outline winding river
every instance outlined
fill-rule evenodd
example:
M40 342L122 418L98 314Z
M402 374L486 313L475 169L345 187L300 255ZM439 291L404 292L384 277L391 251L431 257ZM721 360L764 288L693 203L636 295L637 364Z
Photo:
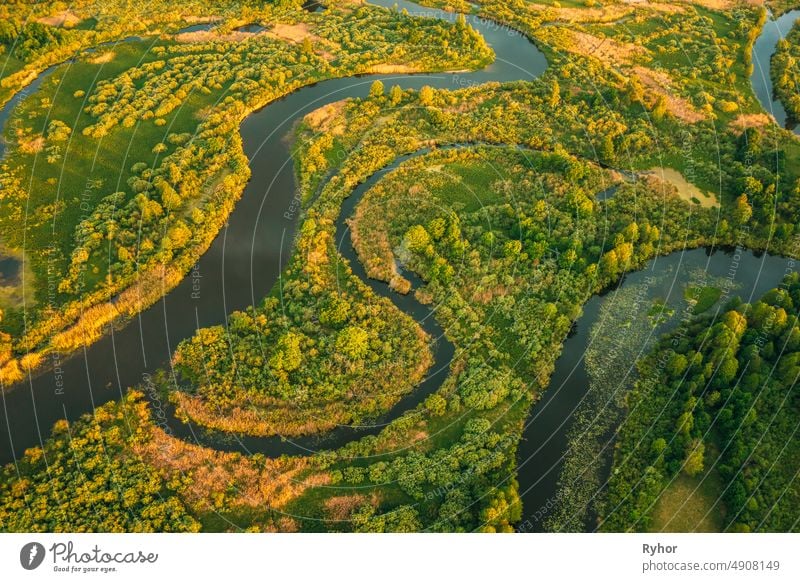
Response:
M452 89L490 81L530 80L542 74L547 64L543 54L521 34L471 15L466 20L484 36L497 55L496 61L481 71L453 74L375 75L328 80L299 90L247 117L240 129L252 176L228 223L207 252L180 285L125 326L70 359L53 362L53 368L2 395L3 414L0 418L0 462L6 463L20 456L25 449L45 441L55 420L73 420L105 402L120 398L129 386L142 383L146 377L167 364L178 342L193 335L198 328L227 322L227 314L259 302L276 283L289 258L297 224L297 213L294 209L295 175L287 136L296 120L317 108L348 97L365 96L374 79L416 90L424 85ZM519 455L519 480L528 530L539 531L554 499L563 458L568 448L567 436L573 413L587 393L589 385L582 358L590 342L602 340L597 321L602 303L616 298L613 291L591 299L565 345L549 387L527 420ZM386 284L368 279L353 250L345 222L364 193L387 172L412 156L403 156L359 186L345 202L337 222L337 243L356 275L419 322L433 339L435 362L427 379L384 417L364 428L340 427L323 436L296 439L233 437L221 440L177 422L169 422L177 436L209 444L219 449L264 453L271 456L300 453L339 446L355 438L378 432L387 422L412 409L445 380L454 347L445 338L430 309L407 297L390 292ZM673 273L665 285L648 289L653 298L681 294L689 265L725 277L736 261L735 277L744 298L754 297L778 283L786 270L786 260L764 255L712 253L699 249L652 260L643 271L630 274L619 283L636 282L655 271ZM453 21L456 15L396 0L372 0L375 5L404 7L412 14L423 14ZM11 110L51 72L50 68L0 111L0 122L5 123ZM754 48L760 64L768 43L762 40L767 27ZM403 273L415 287L421 284L411 273ZM754 76L754 89L760 93Z
M28 447L39 445L46 439L54 422L63 418L73 420L107 401L120 398L129 386L141 384L151 374L167 365L176 345L202 327L226 323L228 313L258 303L275 285L289 258L297 224L294 196L296 185L288 135L296 121L317 108L348 97L366 97L373 80L416 90L425 85L453 89L493 81L531 80L542 74L547 65L545 58L526 37L490 21L468 15L467 22L480 32L495 51L496 61L477 72L400 75L370 75L330 80L304 87L250 115L240 126L244 151L250 161L251 178L228 222L198 263L176 288L132 321L71 358L52 362L54 368L26 381L2 395L3 413L0 417L0 462L5 463L19 457ZM213 438L216 448L260 452L273 456L335 447L355 438L379 431L385 423L413 407L443 382L453 350L428 310L409 297L390 293L384 284L367 280L349 244L339 245L358 276L420 322L423 328L435 339L433 347L436 361L428 378L383 419L364 429L341 427L320 438L270 439L230 437L225 443ZM376 0L372 3L453 21L456 15L396 0ZM345 203L338 224L338 233L347 232L343 222L365 190L379 178L380 173L364 184ZM189 426L171 422L177 435L202 440L206 439ZM2 112L6 116L19 101L15 97ZM51 70L47 70L25 93L34 90Z
M652 259L642 271L627 274L613 290L591 298L583 308L583 313L564 344L548 388L533 408L526 422L518 455L519 465L518 478L523 505L523 516L520 531L540 532L545 530L545 523L555 510L560 475L571 446L581 446L580 437L570 443L570 430L584 400L590 397L591 381L584 359L587 350L596 341L606 341L610 323L600 319L601 308L610 307L615 310L631 310L617 294L623 284L640 286L644 290L638 299L644 301L662 300L674 308L679 308L691 271L699 269L710 276L728 279L745 302L755 300L766 291L776 286L788 272L798 268L790 259L744 251L710 252L703 248ZM751 81L754 92L762 106L781 127L787 127L786 112L779 100L775 100L770 72L771 59L781 38L785 37L800 16L800 10L792 10L775 19L769 16L754 44L752 52L753 70ZM619 382L618 391L627 390L635 377L635 360L645 354L641 352L628 354L631 364L628 375ZM608 440L603 450L606 479L610 464L613 440ZM652 336L667 330L676 321L668 321L653 329ZM590 509L586 515L585 524L587 531L594 528ZM614 193L615 188L597 197L602 201ZM653 274L665 275L653 283ZM788 127L799 135L800 127ZM598 419L603 410L594 411Z

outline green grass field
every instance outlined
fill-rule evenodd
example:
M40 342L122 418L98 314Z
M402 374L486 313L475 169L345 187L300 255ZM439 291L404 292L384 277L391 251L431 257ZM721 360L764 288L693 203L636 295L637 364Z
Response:
M115 78L130 67L158 59L151 49L162 44L145 41L121 43L113 49L113 60L97 64L90 62L95 55L89 54L76 62L63 65L44 83L40 90L23 101L6 127L6 140L14 145L9 153L9 164L18 171L26 196L23 210L10 208L17 201L9 200L0 215L0 225L10 246L28 248L36 279L45 278L48 266L63 272L75 243L75 227L102 198L115 191L130 191L127 185L133 164L143 162L150 168L176 148L165 139L171 133L194 132L199 122L197 112L214 101L217 95L193 94L183 105L166 116L166 125L159 127L150 120L142 121L131 127L120 126L100 140L82 135L82 130L96 121L81 109L84 101L83 91L87 96L100 80ZM72 129L69 140L47 145L39 152L25 152L25 144L46 133L48 125L58 119ZM102 265L95 265L97 272L89 271L87 275L88 286L102 278ZM42 251L52 246L59 250L55 263L48 262ZM168 149L160 154L152 153L153 144L164 142ZM56 304L71 298L61 295L56 298ZM47 290L41 285L36 285L39 296ZM21 135L16 135L15 128L21 128Z
M714 468L714 459L710 454L707 462L708 468L696 476L689 476L684 473L679 474L660 495L651 515L650 531L654 533L659 532L718 532L722 530L726 508L720 499L722 494L723 486Z

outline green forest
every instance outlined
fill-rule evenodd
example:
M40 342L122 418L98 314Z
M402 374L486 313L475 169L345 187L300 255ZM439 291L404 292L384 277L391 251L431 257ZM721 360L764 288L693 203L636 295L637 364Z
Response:
M247 33L242 38L219 31L191 42L167 35L121 43L106 53L80 53L76 61L59 67L37 92L16 108L4 131L9 147L0 175L3 188L0 209L3 248L24 249L29 271L26 299L4 303L0 331L4 333L0 378L9 383L19 381L27 370L37 368L52 350L67 353L98 340L113 322L132 317L178 283L212 241L231 212L250 174L236 127L251 112L300 87L323 79L368 72L378 65L424 70L479 67L491 58L491 51L472 30L427 19L422 25L396 13L364 7L309 13L295 4L269 5L261 15L246 11L229 20L227 27L240 22L244 16L278 24L303 35L302 41L287 42L276 35ZM442 49L434 52L415 43L420 34Z
M800 490L796 480L799 450L795 436L799 424L798 380L800 376L800 333L797 304L800 299L800 277L795 273L750 305L735 297L718 313L700 315L663 338L654 351L639 363L640 377L624 403L630 411L619 432L611 476L600 525L606 531L644 531L661 524L653 514L661 496L671 487L681 487L683 479L701 477L692 492L692 503L705 504L700 511L717 516L721 531L793 531L797 525Z
M798 49L798 41L800 41L800 28L795 24L790 32L786 37L779 40L777 49L772 59L770 71L772 76L775 96L780 100L792 122L796 122L800 117L800 89L796 73L798 60L800 56L800 49Z

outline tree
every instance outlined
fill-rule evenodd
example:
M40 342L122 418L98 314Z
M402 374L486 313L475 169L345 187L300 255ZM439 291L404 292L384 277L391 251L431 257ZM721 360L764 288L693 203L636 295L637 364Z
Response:
M615 251L619 267L622 269L627 270L631 267L631 261L633 258L633 245L628 242L622 242L615 247Z
M663 95L659 95L656 100L652 110L652 119L655 121L659 121L663 119L668 111L666 99Z
M522 250L522 243L518 240L512 240L506 242L503 249L504 256L508 258L514 258L518 257Z
M624 239L632 243L638 242L640 235L638 224L635 222L631 222L622 232Z
M406 233L404 240L405 245L410 251L419 253L424 252L431 243L431 238L424 226L420 225L414 225Z
M425 401L425 407L432 415L437 417L445 414L447 405L447 402L444 397L437 393L433 393Z
M53 141L66 141L71 133L71 129L64 123L58 120L53 120L48 124L47 139Z
M631 102L638 103L642 102L644 98L644 87L640 79L636 76L632 76L629 80L628 85L628 96Z
M355 326L348 326L339 333L336 340L336 351L343 355L352 362L363 359L367 354L369 347L369 334L364 330Z
M327 305L320 311L320 322L324 325L329 325L335 327L340 325L347 321L351 307L348 300L338 295L331 297Z
M670 377L675 378L680 378L688 366L688 361L684 354L674 353L667 363L666 370Z
M404 94L402 89L399 85L394 85L390 92L390 101L392 106L396 106L400 104L402 100Z
M603 255L600 262L600 270L603 275L609 278L613 278L617 276L619 272L619 264L616 252L612 249Z
M431 87L426 85L421 88L418 95L420 104L424 106L431 106L433 103L435 93Z
M558 82L555 78L551 85L549 98L548 102L551 108L554 108L560 105L561 101L560 91L560 87Z
M746 194L741 194L736 200L736 204L734 210L734 217L738 224L742 225L747 223L752 216L753 210L749 202Z
M379 80L377 80L372 83L369 93L369 98L376 99L382 97L384 93L384 84Z
M611 161L615 159L616 151L613 139L610 135L605 135L602 140L601 145L601 158L607 161Z
M653 441L651 448L653 452L657 455L661 455L667 448L667 443L665 439L660 437Z
M272 368L277 371L281 371L290 372L298 369L302 363L301 336L290 331L283 335L278 342L278 350L270 361Z
M704 443L699 439L695 439L692 443L692 447L686 460L683 469L686 474L690 476L694 476L702 472L704 468Z

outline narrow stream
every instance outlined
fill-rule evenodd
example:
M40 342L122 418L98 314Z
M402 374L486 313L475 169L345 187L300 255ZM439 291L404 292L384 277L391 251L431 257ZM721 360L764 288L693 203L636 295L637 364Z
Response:
M56 65L48 68L39 75L35 80L22 90L15 94L0 110L0 128L4 129L13 110L24 100L30 95L36 92L42 84L56 69L63 65ZM5 157L6 145L4 135L0 131L0 161Z
M140 384L151 374L167 365L176 345L202 327L226 323L228 313L256 304L274 287L291 254L298 216L294 195L296 188L294 169L287 137L296 120L321 106L349 97L366 97L373 80L416 90L425 85L451 89L492 81L534 80L548 65L542 53L525 36L471 15L466 21L479 31L495 51L496 61L477 72L400 75L370 75L330 80L304 87L250 115L240 127L245 153L250 161L251 178L224 228L201 259L179 285L134 320L69 359L52 358L52 369L25 381L2 395L3 413L0 417L0 464L18 458L26 448L43 444L54 422L63 418L73 420L107 401L120 398L129 386ZM332 447L369 433L344 426L316 439L240 439L232 436L218 447L276 455L302 452L322 446ZM377 432L384 423L415 404L443 382L453 348L445 341L437 341L434 346L436 361L429 378L390 414L370 429ZM442 335L433 317L410 297L395 297L384 284L367 281L379 293L389 297L403 310L415 317L434 339ZM375 0L375 4L452 21L455 14L421 7L405 1ZM345 204L339 220L338 238L344 233L343 221L360 197L355 193ZM348 244L341 244L342 252L350 258L354 272L364 275ZM192 427L174 423L187 438L192 438ZM8 116L12 106L3 111Z
M202 429L180 422L171 415L173 411L167 409L169 427L174 435L220 450L258 452L273 456L284 454L303 454L338 448L351 441L365 436L378 434L387 424L416 407L429 395L437 391L449 373L449 367L455 351L453 344L446 338L440 325L436 320L432 309L417 302L411 293L404 295L392 292L386 283L369 278L352 245L347 221L364 195L387 174L408 160L429 153L430 149L424 149L411 154L402 156L361 183L343 203L335 225L338 251L349 263L354 275L359 278L377 294L389 298L397 308L412 317L426 332L432 340L431 347L434 363L425 379L411 392L403 397L389 412L365 426L342 425L320 435L286 438L280 436L268 437L231 436ZM419 288L423 283L413 272L403 272L404 276L411 281L414 289Z
M0 108L0 161L4 158L6 150L6 146L4 134L6 124L17 106L23 102L27 97L35 93L48 78L60 67L67 66L80 57L76 56L62 63L48 67L41 73L29 84L15 95ZM113 41L104 42L89 48L84 49L79 53L84 54L90 54L109 46L114 46L136 40L141 40L141 38L136 36L133 36L122 39Z
M365 194L388 174L407 161L430 153L432 149L424 148L413 153L397 157L391 164L383 168L358 185L343 203L335 224L337 250L349 263L354 275L360 279L378 295L389 298L398 309L413 318L431 338L431 350L434 357L434 362L425 379L410 393L402 397L390 411L366 425L360 426L342 425L323 434L288 438L279 436L267 437L232 436L201 429L180 422L172 416L167 418L170 429L174 435L197 442L219 450L259 452L272 456L283 454L311 453L316 451L336 449L351 441L365 436L378 434L387 424L414 409L430 395L439 389L449 373L449 368L455 352L455 347L447 338L435 317L435 309L419 303L413 296L413 290L421 287L424 283L415 273L403 270L403 276L412 283L412 292L404 295L390 291L387 283L369 278L352 244L347 220L352 217L357 206ZM439 151L444 150L475 147L479 144L452 144L439 147ZM495 146L480 143L484 147L515 147L511 146ZM168 415L172 415L172 410L165 410Z

